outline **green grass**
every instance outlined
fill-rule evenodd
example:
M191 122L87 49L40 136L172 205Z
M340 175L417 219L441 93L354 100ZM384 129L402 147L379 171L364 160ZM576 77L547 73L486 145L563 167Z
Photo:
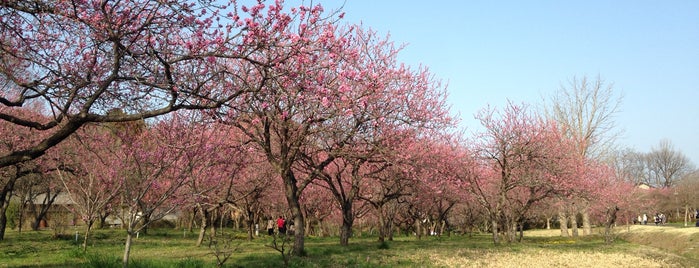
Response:
M419 241L414 237L399 236L382 244L374 237L368 236L351 238L349 247L341 247L337 237L310 237L306 239L307 257L291 258L290 267L437 267L452 266L447 262L437 265L434 260L463 259L482 259L484 255L530 255L534 252L569 254L589 252L632 255L641 253L663 261L669 260L680 265L697 262L690 255L666 257L667 252L649 249L644 246L619 240L614 245L604 245L602 237L596 235L574 239L557 237L527 237L520 243L493 245L490 234L472 236L424 237ZM53 238L53 231L26 231L20 234L15 231L7 230L5 241L0 241L0 267L120 267L125 237L124 230L102 229L94 232L85 253L73 237ZM130 267L216 267L216 259L206 242L200 247L195 247L196 235L188 233L184 236L182 230L164 229L152 229L148 235L141 234L132 247ZM271 244L272 238L263 236L251 241L245 240L243 235L236 235L230 246L235 251L224 267L283 267L283 261L280 253L266 246Z

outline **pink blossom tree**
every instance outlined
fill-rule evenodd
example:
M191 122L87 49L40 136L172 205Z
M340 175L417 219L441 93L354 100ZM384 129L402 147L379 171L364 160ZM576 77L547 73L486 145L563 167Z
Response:
M340 230L340 244L346 247L349 243L349 239L352 233L352 228L355 218L365 213L365 209L361 209L360 196L360 190L366 186L368 176L375 172L381 171L373 167L368 158L347 158L337 158L329 165L320 172L318 176L322 181L321 187L327 189L333 198L333 202L340 208L342 219ZM386 166L380 164L378 166Z
M125 245L123 264L127 266L133 238L140 232L146 230L150 223L160 219L182 206L190 195L183 195L182 186L192 179L192 170L197 167L192 161L191 155L205 154L207 147L201 138L197 138L203 127L193 123L185 117L174 113L169 117L155 123L145 131L138 133L129 133L120 135L120 148L117 161L111 165L122 181L122 194L119 198L122 210L121 217L126 226L127 237Z
M387 168L400 162L404 165L408 161L404 159L397 161L393 158L400 150L412 152L410 161L416 162L410 166L431 167L437 167L427 163L428 154L433 150L425 150L427 146L419 146L423 140L415 140L410 137L422 131L427 132L432 129L424 128L424 124L432 124L448 127L450 121L440 117L442 107L431 107L435 110L426 109L421 118L407 116L395 121L385 120L387 118L400 118L393 112L401 112L401 108L385 106L385 102L377 100L371 102L371 106L381 106L385 109L355 109L351 118L337 118L338 121L348 121L340 125L354 126L352 128L344 127L332 128L331 134L325 140L325 146L317 153L312 156L304 154L304 163L307 169L315 172L317 177L322 181L321 185L329 190L340 208L343 217L340 235L341 245L347 245L355 217L366 213L365 202L360 202L363 190L371 187L372 177L376 177ZM428 172L429 168L423 168L424 177L429 177ZM416 102L422 101L427 102L434 101L429 99L423 100L415 99ZM388 98L391 94L390 89L385 93ZM393 138L406 136L405 140ZM356 202L360 209L354 210ZM412 103L408 102L403 104L409 105Z
M0 240L3 240L7 223L6 211L10 204L10 199L15 191L15 187L18 182L31 176L43 176L48 168L39 161L28 161L21 163L15 163L11 165L0 167ZM33 143L43 138L43 134L36 130L18 125L10 124L0 124L0 134L4 137L0 145L0 154L8 154L14 151L19 151L24 150L29 147ZM39 112L44 108L40 105L33 103L26 106L25 109L18 110L10 107L0 106L0 113L29 118L35 121L43 122L47 119ZM13 95L6 91L6 87L4 86L0 89L3 94Z
M629 219L636 216L638 207L641 200L639 193L641 190L623 177L610 166L593 160L588 160L585 167L584 179L595 182L586 193L582 193L581 196L590 201L589 208L593 217L596 218L596 222L604 226L604 233L605 241L608 245L614 241L614 234L613 229L620 220L625 219Z
M123 182L118 174L118 170L112 169L111 165L119 161L119 143L115 135L105 125L90 125L79 130L65 142L49 150L50 155L55 154L56 159L61 162L61 167L54 172L56 177L71 200L72 204L69 208L80 217L86 226L83 238L83 250L87 250L87 243L90 236L90 232L95 222L109 209L113 202L122 192Z
M485 129L483 133L477 136L476 146L473 150L474 154L475 169L469 172L470 191L482 207L486 209L492 230L494 243L499 244L499 233L504 231L507 241L513 241L515 237L514 230L526 217L532 206L559 192L570 188L571 179L575 174L578 158L573 155L571 144L561 134L555 124L532 115L525 107L510 104L500 113L486 109L477 115Z
M191 1L76 1L62 0L54 1L33 0L29 1L0 1L0 49L2 56L0 67L0 80L5 86L0 94L0 107L24 111L33 101L45 105L46 120L38 120L29 116L0 109L0 119L3 123L26 127L42 133L42 137L22 148L1 152L0 168L36 158L68 137L87 122L123 122L155 117L180 109L202 109L215 108L235 99L249 87L238 86L245 78L239 74L254 70L257 64L249 56L262 47L249 36L256 35L255 30L239 14L237 2ZM124 109L122 114L107 114L114 108ZM9 133L8 138L17 139L17 134Z
M365 174L367 180L364 187L360 188L360 199L374 209L374 213L377 218L379 234L379 242L383 243L387 240L392 240L396 217L402 209L405 209L406 200L410 198L417 190L421 180L420 165L418 160L421 155L414 145L419 143L415 131L408 131L400 132L396 131L386 137L381 143L381 154L376 155L383 160L369 164L369 173Z
M218 115L224 121L240 128L261 151L282 179L288 204L294 221L298 227L295 233L294 254L303 255L305 229L302 205L298 200L306 187L316 178L318 173L330 164L345 145L350 144L351 139L363 139L359 131L384 125L383 131L389 132L391 127L397 129L423 127L439 124L432 118L446 118L447 111L444 107L444 91L425 68L416 71L395 62L398 50L387 40L376 38L374 33L352 26L339 27L337 21L343 14L324 15L322 6L291 8L291 14L282 14L283 6L278 2L268 7L259 5L249 8L249 33L256 33L245 36L266 47L270 39L279 44L255 56L257 61L266 63L260 72L246 76L249 88L257 90L254 94L245 94L238 105L222 109ZM302 160L314 159L312 165L303 164Z
M203 114L193 113L187 116L175 112L173 116L186 125L186 129L191 129L187 137L189 141L186 151L183 155L180 168L185 176L189 177L184 186L180 189L178 195L189 196L182 205L187 208L194 208L199 216L200 222L199 238L197 240L197 246L201 245L205 237L207 227L211 229L211 236L215 235L214 214L222 215L228 194L240 177L239 173L251 161L236 135L236 129L201 118Z
M467 193L463 187L459 171L464 169L465 147L454 133L434 133L416 143L415 151L421 154L414 165L420 168L420 180L413 195L410 212L412 221L415 225L415 231L419 238L424 234L443 234L450 225L450 217L456 205L468 199Z
M227 199L228 203L235 206L242 211L247 228L248 240L252 240L254 232L255 224L260 222L263 217L266 205L260 202L270 195L273 189L272 184L275 180L276 173L270 168L267 162L262 162L260 157L256 157L254 162L241 172L241 180L232 187L229 188L229 196Z
M338 206L334 197L328 189L320 182L315 181L307 187L300 198L305 221L305 229L308 235L325 236L331 235L328 227L338 223L342 219L336 221L335 219L340 218L341 210Z

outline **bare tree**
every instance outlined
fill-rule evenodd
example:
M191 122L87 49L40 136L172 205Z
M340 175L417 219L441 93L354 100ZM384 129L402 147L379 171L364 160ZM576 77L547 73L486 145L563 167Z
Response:
M651 173L648 167L647 154L635 151L631 149L624 149L616 151L613 163L616 170L619 174L619 176L624 178L628 181L638 185L644 184L650 186L652 185L651 180Z
M653 182L655 186L668 188L673 186L684 176L690 173L694 168L689 158L679 151L677 151L669 140L661 140L657 147L653 147L650 153L646 154L648 167L653 176Z
M670 140L661 140L657 146L652 148L650 152L645 153L628 150L618 153L615 162L617 168L619 172L623 172L627 179L637 184L645 184L652 187L669 188L676 186L678 182L695 170L694 164L680 151L675 149Z
M699 207L699 198L697 198L697 194L699 191L699 170L695 170L695 171L688 174L683 177L681 181L679 181L675 189L675 199L677 203L678 212L680 207L684 209L684 226L689 226L688 222L695 217L694 213Z
M545 108L547 117L555 119L568 135L577 141L579 154L584 157L588 157L601 160L606 158L614 149L615 142L620 133L617 129L614 117L618 113L622 100L621 95L616 94L612 84L608 84L599 76L592 82L587 76L581 78L573 77L566 86L562 85L557 94L551 97L550 102Z

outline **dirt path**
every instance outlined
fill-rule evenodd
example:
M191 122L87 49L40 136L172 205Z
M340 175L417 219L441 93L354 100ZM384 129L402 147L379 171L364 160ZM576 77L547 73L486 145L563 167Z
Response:
M549 248L529 248L516 252L504 252L498 251L484 252L471 252L467 249L452 255L446 256L438 252L429 253L437 266L452 267L697 267L698 263L692 260L699 260L699 228L685 228L645 225L647 226L627 226L617 227L617 236L636 245L620 250L603 249L575 252L561 251ZM525 232L525 237L553 237L560 236L560 230L531 230Z

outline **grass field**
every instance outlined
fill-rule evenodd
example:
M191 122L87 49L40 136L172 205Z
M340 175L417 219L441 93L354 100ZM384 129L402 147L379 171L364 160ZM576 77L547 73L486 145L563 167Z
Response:
M349 247L340 247L338 238L323 238L311 237L306 240L307 257L291 259L290 267L696 267L699 262L699 227L686 227L630 226L617 228L619 238L613 245L605 245L599 235L576 238L561 238L558 230L540 230L526 231L524 242L494 246L489 235L437 237L424 237L421 241L413 237L399 236L383 245L378 243L375 237L366 237L351 238ZM0 241L0 267L120 267L125 232L121 230L97 230L85 253L72 236L60 239L52 238L52 231L26 231L20 234L14 231L8 231L5 241ZM145 235L140 235L133 245L130 267L216 267L216 258L213 247L195 247L195 235L172 229L156 229ZM240 239L232 240L231 248L235 249L230 259L225 263L224 267L283 267L282 254L267 246L273 240L266 236L250 241L243 240L243 234L238 234Z

